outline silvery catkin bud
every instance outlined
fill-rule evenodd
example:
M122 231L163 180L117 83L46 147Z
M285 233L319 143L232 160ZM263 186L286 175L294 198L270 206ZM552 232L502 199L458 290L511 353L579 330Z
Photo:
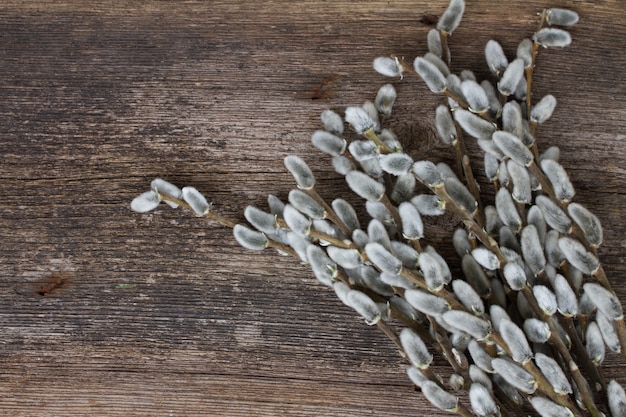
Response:
M379 88L374 102L375 106L380 113L387 116L391 115L392 108L397 98L397 94L395 88L390 84L385 84Z
M414 62L414 68L418 75L423 79L430 90L435 93L442 93L446 88L447 82L446 78L436 66L427 60L421 57L417 57Z
M407 289L404 295L406 300L412 307L425 314L432 316L438 316L450 310L451 306L446 300L431 293L418 289Z
M551 8L546 11L546 21L548 25L554 25L563 26L567 27L572 26L578 22L579 18L578 14L572 10L557 8Z
M509 320L502 320L498 329L501 336L508 347L513 360L521 364L525 364L531 360L533 356L533 352L529 344L523 331L516 324Z
M544 218L543 213L539 207L532 205L528 211L527 216L527 220L528 224L532 224L536 227L540 242L541 242L542 246L544 245L547 232L547 225Z
M559 267L562 262L566 260L558 245L558 240L560 236L558 230L551 230L546 234L545 243L545 251L547 260L551 265L555 267Z
M393 287L402 288L407 290L415 288L415 283L408 279L400 275L393 274L393 273L384 272L380 274L380 278L382 282Z
M603 238L603 231L599 220L596 216L583 206L577 203L570 203L567 208L569 214L574 221L582 231L589 244L597 248L602 242Z
M568 46L571 42L571 38L570 34L566 31L560 29L552 28L544 28L536 32L533 36L533 40L538 43L544 47L563 47Z
M375 124L371 127L375 131L379 131L380 127L379 112L374 103L369 100L367 100L363 103L362 107L366 112L374 123Z
M585 274L592 275L599 269L600 263L596 256L592 253L587 251L583 244L571 237L564 236L559 238L558 245L563 254L570 263Z
M299 211L294 207L289 204L285 206L283 214L284 219L290 229L295 233L305 238L309 234L312 224L311 220L305 216Z
M374 218L370 220L367 229L368 237L370 242L375 242L380 244L389 251L391 251L391 246L390 239L385 226L380 220Z
M558 162L560 158L560 150L558 146L551 146L545 150L540 156L540 161L546 159L550 159L555 161Z
M500 416L500 411L489 389L481 383L472 383L469 392L469 398L472 409L477 415L482 417L491 416Z
M600 311L611 320L619 320L623 318L623 310L620 302L613 293L600 285L596 283L587 283L582 286L584 291L595 305L599 311Z
M438 21L437 25L437 29L445 33L451 34L458 26L463 15L465 7L465 3L464 0L451 0L449 5Z
M543 249L536 227L530 224L523 228L521 234L520 241L523 257L527 265L535 276L539 275L545 268L546 262Z
M507 188L501 187L496 194L495 200L496 210L502 222L516 232L519 231L522 225L522 221L511 195Z
M390 77L402 76L404 69L402 65L396 57L376 57L373 62L373 67L375 71L382 75Z
M440 35L438 30L433 28L428 32L427 37L427 45L429 52L430 52L440 57L442 56L442 51L441 40Z
M356 212L350 203L342 199L335 199L331 204L332 208L336 214L344 224L346 226L352 231L360 229L360 223Z
M481 266L469 253L465 253L462 257L462 265L461 263L462 270L468 282L481 297L488 298L494 288Z
M323 152L332 156L337 156L343 154L347 146L347 142L343 139L327 131L319 130L314 132L311 138L312 144L316 147Z
M492 330L490 322L473 315L474 314L459 310L451 310L442 314L442 318L447 325L453 328L468 334L475 338L476 340L481 341L487 338L491 334Z
M485 47L485 56L487 64L489 68L495 75L499 75L508 65L508 61L501 46L497 41L493 40L489 40Z
M367 234L367 233L360 229L355 229L352 233L351 237L353 242L358 246L360 247L364 247L368 242L369 244L369 238Z
M435 187L443 184L443 178L440 172L435 164L429 161L418 161L413 164L413 171L417 179L429 187Z
M555 314L558 306L556 297L552 291L547 287L543 285L535 285L532 290L537 303L541 309L544 313L551 316Z
M484 153L484 166L485 174L490 181L494 181L498 179L500 163L494 155L490 153Z
M424 55L424 59L425 59L436 66L442 74L446 77L451 74L448 65L437 55L431 52L429 52Z
M162 196L164 195L178 199L182 199L182 191L179 187L164 180L160 178L155 178L151 183L151 189L153 190ZM177 208L179 204L165 200L166 204L173 208Z
M489 108L489 100L486 93L483 89L480 84L475 81L471 80L466 80L461 83L461 89L466 100L468 104L470 111L476 113L481 113L486 112Z
M284 210L285 204L282 200L274 195L269 194L271 195L268 195L268 205L271 213L276 216L281 216L282 218L282 214Z
M607 348L611 351L615 353L621 353L621 346L620 341L615 328L614 321L605 316L602 312L597 312L596 317L596 322L601 333L605 344Z
M554 190L555 197L562 202L569 203L575 194L573 186L565 169L556 161L549 159L545 159L540 162L541 169L549 180Z
M334 246L329 246L327 249L327 253L330 258L335 262L341 266L348 269L353 269L358 267L364 263L360 255L358 250L354 249L339 248Z
M533 154L521 140L511 133L503 131L497 131L493 133L492 138L494 142L506 156L523 166L528 166L533 162L534 158Z
M391 243L392 253L399 259L400 259L403 265L404 266L411 269L416 269L417 267L419 254L413 247L401 242L392 239Z
M453 234L452 242L456 252L458 256L462 258L465 254L469 254L473 248L469 240L469 236L467 232L464 228L457 228Z
M370 129L374 129L376 125L376 121L364 108L355 106L346 108L345 113L345 119L353 128L357 133L361 134L366 131Z
M525 333L529 341L536 343L544 343L548 341L551 335L551 331L549 325L545 322L541 320L533 318L529 318L524 321L523 327Z
M413 173L411 172L399 176L394 184L390 194L390 198L393 202L398 203L404 202L410 200L414 195L415 188L416 184L416 179Z
M386 172L396 176L399 176L408 173L411 169L413 164L413 160L409 155L402 153L389 153L381 156L380 161L381 168Z
M244 247L248 249L255 250L262 250L267 247L269 242L267 238L262 232L254 231L243 225L237 224L233 229L234 236L239 244Z
M524 130L522 120L523 120L521 108L517 101L509 101L503 106L502 111L502 126L503 130L513 134L522 140Z
M151 190L141 194L133 199L130 204L131 210L139 213L143 213L148 212L154 209L160 204L161 198L159 194L153 190Z
M434 382L428 381L422 384L421 388L424 395L433 405L442 410L452 412L456 412L458 405L458 398L452 394L449 393L442 388Z
M550 118L555 108L557 103L556 98L552 95L548 94L532 107L530 114L530 121L540 124L544 122Z
M402 223L403 231L403 236L407 239L412 240L421 239L424 234L424 229L421 217L416 207L411 202L404 202L399 205L398 210Z
M431 254L423 251L419 256L418 261L421 270L423 274L426 284L431 291L436 292L440 290L446 282L447 276L447 272L443 267L440 261Z
M384 185L380 183L365 173L358 171L352 171L345 176L345 178L350 188L359 196L369 201L380 201L384 195L385 191Z
M498 241L501 247L512 250L517 253L521 253L521 247L517 237L514 232L510 227L506 226L502 226L498 233L499 237Z
M312 189L315 184L315 178L312 172L307 164L300 157L293 155L285 157L284 162L285 166L293 176L299 188L306 190Z
M460 77L455 74L449 74L446 78L447 84L446 88L456 96L462 99L463 95L461 89L461 83L462 81ZM448 102L449 107L453 110L459 107L458 103L450 98L449 97Z
M184 187L182 190L182 197L189 205L198 217L206 215L210 211L211 205L206 199L196 188L192 187Z
M495 88L489 80L483 80L480 84L487 96L489 101L489 113L493 119L497 119L500 116L502 108L500 101L499 96Z
M453 120L449 110L448 106L444 105L437 106L436 113L435 122L437 131L441 140L446 144L450 145L455 143L458 139L456 127Z
M536 396L530 399L530 401L533 407L542 417L573 417L574 415L570 410L563 406L557 404L549 399L544 397Z
M478 294L470 284L460 279L452 280L452 286L454 293L463 306L474 313L474 314L481 315L485 313L485 309L484 304L482 300Z
M455 177L449 177L444 179L444 187L450 198L469 214L473 215L478 208L478 204L472 193L468 189L468 188Z
M366 244L365 249L367 256L381 271L394 273L397 274L402 270L402 263L382 245L379 243L374 242Z
M596 322L590 322L587 327L585 341L586 339L585 347L588 355L592 362L597 365L600 365L603 361L605 357L605 345L603 340L602 335Z
M519 203L530 204L532 200L531 182L529 174L527 169L511 159L507 163L507 170L513 183L513 189L511 194L514 200Z
M413 366L412 366L407 369L407 374L412 383L421 388L423 384L430 381L421 371Z
M337 113L329 109L326 109L321 113L320 118L324 126L324 129L328 132L335 135L341 135L344 130L344 125L341 116Z
M541 210L548 225L561 233L568 234L571 230L571 222L569 218L561 208L548 197L544 195L538 195L535 199L535 203Z
M534 377L529 373L518 365L513 362L512 361L500 358L496 358L491 362L494 369L505 381L520 391L527 394L531 394L536 391L538 384Z
M566 317L573 317L578 314L578 300L576 295L566 278L559 274L557 274L553 282L554 291L557 299L558 309L561 314Z
M429 352L424 342L419 335L409 328L404 328L398 335L404 351L413 365L419 369L424 369L429 367L434 357Z
M356 168L352 160L342 155L343 156L336 156L332 157L331 162L334 170L341 175L346 175L350 172L356 169Z
M540 352L535 354L535 361L537 365L551 385L556 393L561 394L572 394L572 388L567 377L558 363L555 359Z
M489 313L490 319L494 328L500 331L500 325L505 321L511 321L510 317L504 308L500 305L496 304L492 304L489 308Z
M276 219L276 215L269 213L263 211L253 206L247 206L244 211L244 216L248 222L252 225L258 230L264 233L271 234L276 233L277 226Z
M518 85L523 78L524 74L524 60L517 58L508 65L501 78L497 85L498 89L503 95L508 96L514 94Z
M626 417L626 394L623 388L615 380L611 380L608 385L607 390L607 395L609 406L610 412L612 417Z
M324 219L326 216L326 212L324 208L312 197L307 193L299 189L291 190L288 196L289 203L294 207L307 216L312 219Z
M497 270L500 266L500 262L497 256L487 248L481 246L477 248L473 249L471 253L474 258L480 265L489 270Z
M489 139L496 130L496 126L492 123L486 120L485 120L469 111L461 109L457 109L454 113L454 117L465 132L478 139Z
M338 298L346 305L348 305L347 302L347 295L350 290L351 292L351 288L346 284L342 281L337 281L332 284L332 285L335 292Z
M357 290L349 290L346 296L346 304L351 307L365 319L368 325L373 325L381 320L381 313L376 303L368 296L364 293Z
M480 384L487 388L489 392L493 392L493 383L491 379L486 372L476 365L473 364L469 366L469 375L472 382Z
M517 58L522 59L524 63L524 68L529 68L532 64L532 59L533 43L530 39L526 38L519 43L517 50Z
M337 264L332 261L321 247L317 245L309 245L306 249L307 259L309 262L316 278L325 285L329 286L333 286L333 282L334 276L337 270Z
M504 266L503 271L504 278L511 289L515 291L519 291L526 285L527 281L527 277L523 267L516 263L510 262Z
M378 158L379 154L378 148L375 143L369 140L357 140L351 142L348 147L350 153L356 161L362 162L366 160L374 158Z
M440 265L443 275L444 283L447 284L452 280L452 276L448 265L444 258L431 246L427 246L423 249L423 253L427 253L433 257Z
M492 358L485 351L476 340L471 340L468 345L468 350L473 361L482 371L493 374L495 372L492 366Z

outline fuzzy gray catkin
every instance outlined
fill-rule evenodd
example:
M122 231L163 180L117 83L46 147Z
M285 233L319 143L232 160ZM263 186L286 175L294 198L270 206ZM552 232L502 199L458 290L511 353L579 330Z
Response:
M143 193L133 199L130 204L130 208L134 211L139 213L143 213L151 211L158 207L160 203L161 199L160 195L156 192L154 190L150 190Z
M211 208L211 204L207 200L196 188L192 187L184 187L182 190L182 196L184 200L188 203L197 216L203 216L207 214Z

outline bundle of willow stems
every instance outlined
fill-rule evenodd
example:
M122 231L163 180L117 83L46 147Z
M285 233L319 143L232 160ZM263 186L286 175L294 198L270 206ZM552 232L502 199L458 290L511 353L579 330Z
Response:
M341 301L363 316L368 324L380 327L407 360L409 378L435 407L464 416L528 415L527 402L541 417L626 416L626 393L615 380L605 381L600 368L607 352L626 353L626 329L622 307L606 276L596 250L602 242L602 228L596 216L573 199L575 192L564 168L559 163L559 148L547 146L541 154L535 139L539 125L549 119L557 103L551 94L536 100L532 97L533 70L539 49L569 46L572 37L565 29L579 21L574 11L554 8L542 11L536 33L520 42L515 58L510 61L497 41L489 40L484 55L494 80L477 81L473 72L450 73L449 35L458 27L465 8L464 0L453 0L427 37L428 53L409 64L394 56L375 58L373 67L384 76L419 75L431 91L444 97L445 103L436 108L435 123L439 138L455 152L456 168L423 160L415 161L403 149L394 133L380 122L391 113L397 94L391 83L381 87L374 100L345 110L345 118L330 109L320 115L324 128L313 133L312 144L331 157L334 170L344 176L350 189L364 200L368 219L362 220L349 202L338 197L329 203L316 192L314 173L299 156L287 156L285 164L297 183L285 202L270 194L268 212L249 205L243 214L251 226L236 223L215 213L206 198L194 187L180 188L162 179L154 179L149 190L133 200L130 207L139 213L153 210L162 201L173 207L184 207L233 229L236 240L247 249L260 250L270 247L310 265L317 280L334 290ZM463 225L451 237L459 259L444 259L435 248L421 244L425 233L422 216L438 216L447 211L456 214ZM482 169L493 186L495 204L484 205L464 142L475 139L484 153ZM441 355L451 366L451 376L444 378L432 368L433 354ZM461 273L452 275L448 263L460 261ZM344 132L344 119L354 132Z

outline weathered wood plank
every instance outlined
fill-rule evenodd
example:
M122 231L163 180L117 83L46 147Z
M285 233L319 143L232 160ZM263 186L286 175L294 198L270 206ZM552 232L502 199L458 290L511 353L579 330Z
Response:
M198 188L213 198L219 212L238 220L246 203L262 205L268 192L284 197L294 184L281 163L284 155L297 153L313 165L323 194L333 197L347 188L308 141L323 108L341 109L368 100L385 80L370 69L373 57L393 53L411 58L426 51L424 39L430 27L418 21L425 14L440 14L446 5L423 1L371 2L114 2L25 2L9 0L0 5L0 155L0 329L0 410L15 416L70 415L379 416L438 415L411 387L404 374L405 364L382 334L366 326L315 281L306 267L269 252L258 254L240 248L225 229L164 208L146 216L129 212L128 202L156 176ZM452 39L454 70L468 68L485 78L482 45L493 36L512 55L520 38L533 32L536 12L547 6L573 7L582 19L573 30L574 46L540 54L535 97L551 92L560 100L555 116L540 131L540 146L558 145L582 203L592 209L605 225L607 238L601 254L620 299L626 301L625 258L626 111L624 3L620 0L505 3L492 0L477 0L469 4L463 23ZM400 96L391 124L416 157L451 160L448 150L433 138L431 117L437 102L418 79L393 80ZM35 292L55 270L71 276L70 286L42 298ZM451 225L428 224L432 243L445 253L453 252L447 236ZM606 374L626 382L618 357L608 356ZM332 95L319 101L310 98L329 78Z

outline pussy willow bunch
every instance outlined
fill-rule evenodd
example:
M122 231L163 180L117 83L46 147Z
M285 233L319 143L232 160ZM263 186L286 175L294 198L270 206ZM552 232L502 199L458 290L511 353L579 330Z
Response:
M605 381L599 368L607 351L626 353L626 329L622 308L599 261L597 250L602 241L602 229L597 217L573 199L575 193L555 146L541 150L535 140L539 126L550 118L557 101L551 94L534 101L531 90L536 56L541 48L566 47L572 39L564 28L576 24L579 15L566 9L544 9L536 33L519 43L515 58L510 62L499 43L490 39L485 48L486 62L495 79L478 82L471 71L451 74L448 37L458 26L465 8L464 0L453 0L427 37L428 53L414 60L412 68L396 56L375 58L374 70L389 77L419 74L431 91L448 99L436 109L435 122L440 139L456 154L456 171L446 164L412 160L391 130L382 127L381 120L391 113L397 93L390 83L381 87L374 100L345 110L345 120L357 134L344 132L344 119L329 109L320 115L324 128L312 134L312 144L331 157L334 169L345 178L350 189L364 200L368 219L362 220L349 202L338 197L329 203L316 192L314 173L298 156L289 156L283 161L297 183L285 202L270 194L268 212L249 205L243 214L251 226L235 223L213 212L207 199L194 187L179 187L156 178L147 192L132 200L131 209L142 213L153 209L162 201L233 228L235 239L244 247L255 250L274 248L310 265L317 280L334 290L341 301L363 316L369 325L376 325L393 341L410 364L408 376L435 407L465 416L528 415L520 406L527 400L541 417L626 416L626 394L617 381ZM424 246L424 216L438 216L447 211L456 214L463 225L451 236L463 273L453 277L447 261L431 246ZM484 152L483 171L493 186L496 203L485 206L463 142L474 139ZM451 365L452 375L445 379L432 368L433 353L440 355ZM416 192L417 181L424 185L429 193Z

